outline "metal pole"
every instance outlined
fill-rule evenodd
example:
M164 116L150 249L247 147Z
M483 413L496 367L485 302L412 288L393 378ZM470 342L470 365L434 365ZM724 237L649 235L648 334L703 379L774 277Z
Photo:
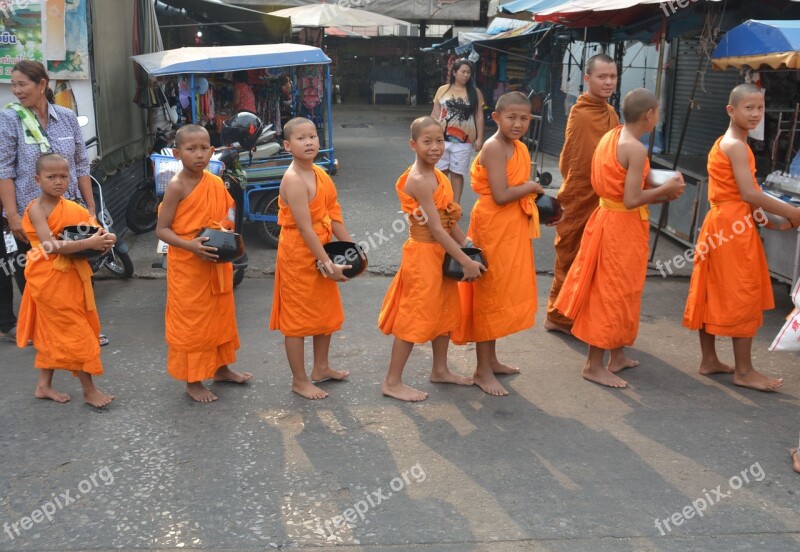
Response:
M584 89L584 80L585 70L587 58L587 51L588 47L587 43L588 33L588 28L584 29L583 47L581 63L580 70L581 68L581 74L579 90L579 95L583 93Z
M655 95L660 102L662 83L662 75L664 64L664 58L666 42L667 20L665 15L662 21L660 48L657 73ZM650 134L648 153L648 158L651 159L653 154L655 138L656 133L654 129Z
M191 117L192 123L196 125L196 116L195 93L195 75L191 73L190 78L190 104L192 112Z
M327 127L327 142L326 146L330 149L329 160L329 172L333 170L335 161L333 145L332 114L331 82L331 64L326 64L326 107L327 111L325 123Z

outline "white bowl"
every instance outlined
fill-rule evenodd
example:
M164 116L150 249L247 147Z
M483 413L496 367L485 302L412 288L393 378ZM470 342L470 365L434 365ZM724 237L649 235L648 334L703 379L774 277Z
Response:
M655 169L651 169L646 178L646 184L651 187L657 187L661 186L674 177L680 174L678 171L673 170Z

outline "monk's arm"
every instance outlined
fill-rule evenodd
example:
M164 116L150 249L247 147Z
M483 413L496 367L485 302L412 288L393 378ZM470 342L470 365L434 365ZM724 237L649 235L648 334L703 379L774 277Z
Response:
M583 119L581 110L573 106L569 116L565 132L565 139L559 159L559 169L563 176L568 175L570 171L581 158L585 155L581 150L581 128L587 128L583 125L592 123Z
M637 142L631 145L621 143L618 147L618 154L621 164L627 165L627 170L624 188L623 203L627 209L634 209L640 206L667 200L673 198L679 187L682 191L683 183L682 178L679 179L680 184L671 181L660 187L652 189L642 189L642 183L644 179L644 172L646 167L647 151L641 143Z
M528 181L520 185L511 187L508 186L506 165L507 159L501 143L496 140L491 140L484 147L481 156L481 162L487 171L492 198L497 205L504 205L516 201L532 193L545 193L540 185L532 181Z
M405 191L419 202L419 207L426 216L426 223L432 236L465 270L465 279L470 280L478 278L484 266L472 260L461 250L460 245L442 225L433 197L433 193L425 179L418 174L411 174L406 182Z
M41 245L41 250L45 255L53 253L67 255L90 249L99 250L103 250L111 246L109 234L102 228L92 236L86 239L73 241L69 240L61 240L54 236L51 231L47 222L47 217L42 208L37 202L30 206L28 210L29 216Z
M743 200L755 209L760 208L768 212L782 216L788 219L794 228L800 226L800 209L762 192L754 187L751 173L747 148L743 142L738 141L731 144L725 144L721 146L722 152L729 157L738 189Z
M315 258L327 267L331 261L314 229L310 211L308 205L309 201L308 192L305 183L298 175L287 172L284 176L281 186L284 195L299 232L308 246Z
M202 259L212 261L217 259L216 248L203 245L209 238L195 238L191 240L184 239L175 233L172 227L178 204L183 198L183 185L176 177L171 180L166 189L162 203L159 210L156 230L156 234L159 239L172 246L184 249L193 253Z
M346 228L343 222L336 220L332 221L332 228L333 234L338 241L354 242L353 238Z
M455 224L450 231L450 236L459 244L463 247L467 241L467 236L458 224Z

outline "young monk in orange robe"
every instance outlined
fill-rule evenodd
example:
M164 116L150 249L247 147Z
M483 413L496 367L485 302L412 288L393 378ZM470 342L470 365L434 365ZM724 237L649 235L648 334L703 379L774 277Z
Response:
M421 401L428 397L426 393L402 384L402 372L415 343L432 342L433 360L430 382L473 385L473 380L450 372L447 366L447 351L449 343L449 333L458 327L461 315L457 284L455 280L446 277L441 272L446 252L463 266L465 282L480 278L484 265L470 259L459 247L466 245L467 239L457 223L461 215L461 207L454 201L454 192L447 177L434 166L444 152L445 145L443 132L438 122L431 117L421 117L412 122L410 146L416 155L415 163L397 180L396 187L402 210L408 217L410 237L404 244L401 265L386 294L379 317L379 327L384 334L395 336L389 370L381 388L384 395L407 401Z
M619 118L608 100L615 91L617 83L617 68L613 59L603 53L589 59L584 77L588 92L581 95L570 111L559 166L563 181L557 197L566 215L556 226L554 275L547 306L547 313L544 328L549 331L560 331L567 334L571 334L572 320L559 313L554 305L567 274L578 252L586 223L599 204L599 198L592 187L591 172L593 154L600 140L606 133L619 125Z
M611 387L626 387L627 383L614 374L620 370L637 366L639 362L626 358L623 347L632 345L638 333L640 304L646 276L649 239L649 216L647 204L675 199L685 188L682 176L676 176L658 189L643 189L649 166L647 151L640 138L654 129L659 117L658 99L650 92L641 88L629 92L623 100L622 109L625 125L612 130L603 137L597 147L592 161L592 185L601 202L587 223L577 257L570 270L555 304L556 308L574 321L572 333L590 346L583 374L584 379ZM611 350L608 366L603 364L605 350Z
M462 313L461 325L450 337L456 343L476 342L477 366L472 380L487 393L496 397L509 394L496 378L496 374L517 374L519 370L499 362L496 353L496 339L533 327L537 305L534 258L530 240L539 236L538 212L535 205L535 194L544 192L539 184L530 180L530 158L527 147L518 140L527 132L531 117L529 100L523 93L511 92L499 98L492 116L499 129L486 143L471 167L471 186L479 196L473 208L468 234L485 255L488 269L484 276L472 283L459 282Z
M171 376L186 383L186 393L197 402L210 402L218 399L203 383L204 379L241 383L251 380L252 374L233 371L228 365L235 362L239 342L233 294L233 271L231 263L217 263L216 249L203 244L208 238L195 237L204 228L232 230L234 226L234 202L221 179L205 170L214 151L207 131L198 125L185 125L176 134L174 155L182 161L183 169L170 180L160 207L156 232L159 238L170 245L167 255L167 301L165 318L168 349L167 368Z
M115 398L94 387L92 376L103 374L99 342L100 324L96 308L91 280L92 270L86 258L72 255L90 249L104 252L115 243L117 237L101 228L89 238L77 241L61 240L57 238L66 226L79 225L83 227L97 226L89 212L78 204L62 197L69 184L69 164L65 158L57 154L45 154L37 161L35 178L43 191L39 198L31 202L25 212L22 224L31 244L31 249L27 254L25 273L27 282L22 299L18 324L17 345L25 348L31 339L37 351L34 366L41 370L35 393L36 398L65 402L70 400L69 395L56 391L52 386L54 369L70 370L80 380L86 402L95 407L104 407Z
M284 148L291 153L293 160L283 177L280 188L278 221L281 227L275 275L274 293L270 324L270 330L279 330L284 334L287 357L293 377L292 391L311 400L326 398L328 394L309 380L304 367L304 336L313 336L314 363L310 378L314 381L341 380L349 375L349 371L338 371L330 368L328 355L332 333L341 329L344 318L337 282L349 281L342 272L350 265L335 265L323 248L334 236L341 241L353 241L344 224L333 180L314 161L319 150L319 140L315 124L306 118L294 118L284 125Z
M753 221L753 210L760 209L786 217L794 228L800 226L800 210L761 192L755 178L755 159L747 143L748 132L757 127L764 114L765 102L761 90L753 85L745 84L733 88L727 108L731 123L724 136L717 140L708 156L709 196L711 207L699 235L694 257L694 265L683 323L688 329L699 330L702 357L700 367L700 374L733 373L733 384L763 391L773 391L782 385L782 379L769 378L753 369L751 354L752 340L762 323L762 311L774 308L771 282L762 243ZM716 355L715 336L733 337L734 367L723 364Z

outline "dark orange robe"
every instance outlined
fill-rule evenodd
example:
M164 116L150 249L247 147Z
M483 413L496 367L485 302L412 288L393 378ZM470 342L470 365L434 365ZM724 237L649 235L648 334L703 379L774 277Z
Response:
M317 269L317 261L298 229L289 207L279 198L278 222L281 227L276 264L273 300L270 323L270 330L280 330L285 336L298 337L330 334L341 329L344 319L344 314L338 287L336 282L322 275ZM314 231L324 246L333 238L332 221L344 222L333 181L323 169L314 165L316 176L316 195L308 202Z
M649 242L649 213L646 205L629 211L622 204L627 170L618 162L617 149L622 126L606 134L598 145L592 161L592 185L601 201L587 223L578 253L555 303L555 308L574 321L572 328L573 335L588 344L604 349L613 349L632 345L638 333L641 299L646 277ZM644 177L649 170L649 161L642 176L642 188L645 183Z
M556 310L554 304L569 270L578 252L586 223L598 205L599 199L592 187L591 178L591 170L593 154L598 143L605 134L620 124L617 114L607 101L594 98L587 94L582 94L571 110L567 124L564 144L561 153L559 167L563 181L557 197L565 211L565 217L556 227L554 276L547 307L547 319L555 323L568 328L572 326L572 321Z
M489 268L477 282L458 282L461 303L462 319L458 329L450 335L455 343L491 341L534 326L537 305L536 278L531 238L538 237L539 227L534 194L530 194L517 201L499 206L492 198L487 169L480 163L480 153L471 166L471 186L479 196L473 208L468 233L477 247L482 248ZM514 155L507 163L507 185L512 188L530 180L530 157L527 148L520 141L514 141Z
M187 250L177 247L169 247L167 255L166 341L168 345L167 369L170 375L181 381L196 382L213 377L218 368L235 362L239 342L233 292L233 269L231 263L216 263L205 261ZM205 170L203 177L192 192L178 204L171 229L183 239L192 240L203 227L232 229L234 202L221 179Z
M754 337L763 321L763 311L775 308L768 266L763 247L752 213L752 207L741 199L730 160L720 148L721 137L709 152L707 169L709 177L708 194L711 206L700 232L695 250L694 263L683 323L687 328L695 330L703 329L712 335L743 338ZM753 185L759 191L755 176L756 168L754 155L748 146L748 153Z
M92 270L87 260L83 257L54 254L43 247L29 216L30 205L25 212L22 223L32 248L27 254L25 270L26 284L21 303L17 331L17 345L24 348L31 339L37 351L34 367L44 369L64 369L73 371L73 375L80 371L93 375L103 374L99 342L100 324L95 304L91 280ZM46 220L53 235L58 237L65 226L84 224L90 224L91 216L85 208L74 202L62 198Z
M378 326L385 335L391 334L402 340L415 343L423 343L448 334L459 326L461 314L457 281L443 276L442 267L446 250L435 240L426 226L417 200L403 192L411 167L397 180L396 189L403 212L407 215L410 225L410 236L403 246L401 265L385 296L379 317ZM461 208L453 202L454 195L450 181L441 171L435 170L438 185L433 198L444 229L452 228L460 218Z

